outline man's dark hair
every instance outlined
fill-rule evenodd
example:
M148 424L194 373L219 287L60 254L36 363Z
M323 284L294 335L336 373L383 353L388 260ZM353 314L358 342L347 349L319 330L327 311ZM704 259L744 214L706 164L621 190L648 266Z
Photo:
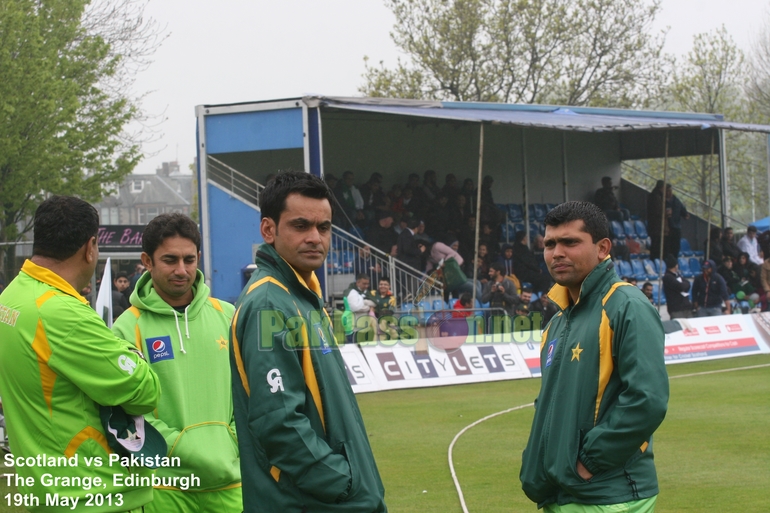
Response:
M128 279L128 276L126 272L124 271L117 272L113 280L116 281L120 278L124 278Z
M390 286L390 284L391 283L388 277L380 277L378 281L378 283L383 281L387 282Z
M514 239L515 243L519 243L523 241L526 237L526 231L520 230L515 233Z
M747 227L747 233L750 232L756 233L758 231L756 227L756 226L751 225Z
M505 269L503 265L499 262L495 262L490 265L490 269L492 269L503 274L505 274Z
M558 205L547 214L544 222L546 226L557 227L569 222L582 220L584 224L583 231L591 235L593 244L605 238L609 238L609 224L606 216L599 207L590 202L582 201L572 201Z
M370 279L370 276L366 273L357 273L355 277L356 281L363 279Z
M270 218L278 225L282 213L286 208L286 199L290 194L295 193L314 199L327 199L334 212L332 192L324 181L312 174L301 171L285 171L278 174L274 180L264 188L260 194L259 202L263 218Z
M459 300L460 304L464 305L462 306L470 307L472 303L473 298L471 293L467 292L465 292L460 295Z
M407 221L407 227L411 229L413 229L419 227L422 222L421 220L415 217L411 218Z
M154 253L166 238L177 236L191 240L195 245L197 251L200 251L201 238L198 227L194 221L186 215L179 213L166 213L153 218L144 229L142 239L142 250L149 255L151 259L154 258Z
M97 236L99 225L99 218L97 210L91 205L83 200L70 196L52 196L41 203L36 210L34 217L34 230L33 255L46 257L64 261L72 256L93 237Z

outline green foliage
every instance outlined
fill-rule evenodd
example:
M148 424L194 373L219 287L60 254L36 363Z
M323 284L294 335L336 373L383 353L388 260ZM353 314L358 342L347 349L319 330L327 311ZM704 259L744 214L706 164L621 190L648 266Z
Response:
M455 0L385 0L397 19L391 37L397 46L407 54L409 62L399 61L395 68L371 67L366 60L365 84L359 90L367 95L443 100L558 104L627 107L643 105L650 89L659 82L662 39L652 37L648 31L660 7L658 0Z
M77 195L89 201L97 201L103 194L103 183L117 183L135 167L139 160L138 146L125 142L122 136L123 127L136 116L136 107L128 97L115 90L108 90L101 84L121 67L121 55L114 55L102 36L84 31L82 21L87 4L87 0L1 0L0 8L0 138L0 242L19 240L31 228L30 217L41 200L48 194Z
M655 100L654 106L663 110L720 114L727 120L740 123L761 122L743 90L748 80L744 56L725 29L694 36L692 49L681 60L671 59L671 78L662 95ZM730 215L746 224L752 221L752 204L757 218L767 216L768 194L765 135L727 130L725 137L728 167L728 189L731 200ZM720 200L719 159L719 139L715 133L713 161L710 156L674 158L669 160L667 178L675 187L679 196L691 212L707 219L709 211L707 204L712 206L711 219L717 224L721 224L720 213L723 209ZM663 178L663 160L657 160L635 164L643 173L636 172L634 167L627 167L626 178L651 188L655 180Z

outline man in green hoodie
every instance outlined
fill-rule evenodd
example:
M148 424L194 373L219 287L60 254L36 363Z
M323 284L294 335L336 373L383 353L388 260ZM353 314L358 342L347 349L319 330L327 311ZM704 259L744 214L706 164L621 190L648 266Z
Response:
M163 394L157 409L146 417L166 439L170 457L179 457L179 466L159 468L155 474L162 480L155 488L153 501L145 507L145 513L196 512L226 513L242 511L239 458L232 405L231 379L228 352L228 331L234 308L231 304L210 297L210 291L197 267L200 255L200 234L194 221L182 214L160 214L144 229L141 260L147 270L138 281L130 298L131 306L114 324L113 331L142 351L162 382Z
M234 408L241 452L241 468L244 480L244 510L248 512L385 513L384 491L367 435L324 304L320 285L314 271L324 264L330 245L332 219L331 192L322 180L305 172L284 172L276 176L260 194L262 244L256 254L257 268L237 302L231 333L231 358Z
M639 289L619 279L609 258L611 246L607 217L596 205L586 202L567 202L551 210L545 218L545 261L556 284L547 295L560 309L544 330L541 346L542 381L528 444L524 452L520 476L524 493L548 513L595 513L606 512L651 513L659 491L653 458L652 435L665 417L669 391L664 359L664 333L659 315Z

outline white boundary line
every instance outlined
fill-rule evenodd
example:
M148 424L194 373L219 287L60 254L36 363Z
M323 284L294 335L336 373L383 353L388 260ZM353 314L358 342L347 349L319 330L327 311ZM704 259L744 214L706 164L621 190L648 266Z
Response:
M453 448L458 439L467 431L473 427L485 421L500 415L532 406L534 406L534 402L532 403L524 404L491 414L472 423L462 429L453 439L449 446L448 453L448 461L452 478L456 488L462 509L464 513L469 513L465 502L463 493L456 474L453 462ZM728 372L761 368L770 367L770 363L751 366L725 369L680 375L669 377L669 379L673 379L707 375Z

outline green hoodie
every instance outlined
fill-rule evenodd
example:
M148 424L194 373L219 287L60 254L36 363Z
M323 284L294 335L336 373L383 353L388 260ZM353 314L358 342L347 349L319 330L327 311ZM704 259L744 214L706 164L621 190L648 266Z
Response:
M145 273L139 280L130 298L132 307L119 317L112 328L115 333L136 345L145 355L151 367L159 376L164 391L157 409L146 417L165 437L169 450L168 457L180 457L180 466L159 468L155 474L162 478L186 477L192 474L200 478L200 486L191 486L190 489L212 491L240 486L239 456L233 417L231 383L228 350L228 331L234 308L231 304L209 297L210 290L204 282L202 274L199 270L193 286L194 298L183 314L178 312L164 301L153 288L150 273ZM156 488L180 490L180 483L172 484L168 479L165 484Z
M669 394L668 378L664 360L664 333L659 315L639 289L619 280L612 262L608 259L596 266L583 282L577 302L573 304L565 287L556 284L547 296L561 308L544 331L541 347L542 382L528 444L524 452L520 477L525 494L540 507L551 503L614 504L649 498L659 493L653 457L652 435L665 416ZM578 459L594 476L585 481L576 471Z

